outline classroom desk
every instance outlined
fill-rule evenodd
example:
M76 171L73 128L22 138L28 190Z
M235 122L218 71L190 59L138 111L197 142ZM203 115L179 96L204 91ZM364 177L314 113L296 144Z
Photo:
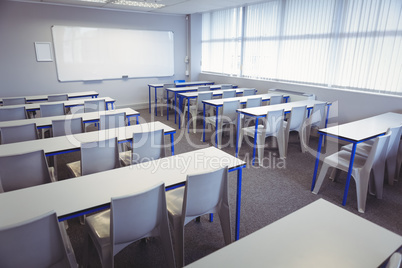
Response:
M207 256L192 263L186 267L190 268L219 267L284 267L288 268L299 267L354 268L371 268L378 267L394 253L402 244L402 237L389 231L384 228L328 202L320 199L308 205L225 247Z
M349 142L353 144L347 178L342 204L345 205L347 198L356 149L357 144L372 139L385 133L389 127L398 126L402 124L402 114L390 112L356 121L327 128L321 129L317 132L320 134L315 165L311 189L312 192L315 185L322 143L324 136L334 137Z
M60 120L77 118L81 117L83 119L83 123L95 123L99 122L100 116L103 115L113 114L120 113L126 113L127 120L129 125L131 125L130 120L132 117L136 117L136 123L139 124L139 119L140 113L130 108L122 108L124 109L119 109L104 111L84 113L77 113L64 115L45 117L43 117L28 119L5 121L0 122L0 127L17 126L26 124L35 123L38 129L42 129L51 128L53 120Z
M51 210L56 212L60 221L99 210L109 206L111 197L122 196L141 191L161 181L165 183L167 189L176 187L185 183L187 175L211 171L221 167L228 166L230 171L237 171L237 199L236 222L236 240L239 236L242 170L246 166L245 162L213 147L210 147L148 162L83 176L79 178L60 181L3 193L0 194L0 228L40 215Z
M175 125L177 121L176 119L177 111L177 107L182 107L181 97L180 99L179 97L179 105L177 105L178 94L181 93L189 92L193 92L198 90L198 86L196 87L192 87L188 86L190 87L180 87L170 88L166 88L167 95L167 99L169 99L169 93L170 93L174 94L174 98L175 110L174 109L175 117ZM221 89L221 86L223 85L211 85L210 88L210 90L214 90L213 91ZM167 105L167 120L169 120L169 105ZM232 89L237 88L237 86L236 85L232 85ZM237 92L236 94L241 94Z
M284 109L285 114L291 112L292 107L302 106L306 105L308 110L308 117L310 114L310 112L314 105L320 103L327 103L326 121L325 126L327 125L329 110L331 103L321 101L313 100L304 100L300 101L264 106L251 108L239 109L237 110L238 116L237 133L237 137L239 137L240 129L240 118L242 113L247 116L254 117L256 120L254 139L252 164L255 165L256 143L257 134L258 126L258 122L259 118L267 117L267 112L279 110ZM238 138L236 141L236 158L238 155Z
M206 105L209 105L215 107L216 115L219 115L219 107L222 107L224 102L227 101L236 100L240 100L240 104L246 104L248 98L252 98L256 96L261 96L263 99L263 101L269 101L271 97L272 96L276 96L281 94L277 94L273 93L274 94L268 93L270 94L264 94L245 96L232 98L218 99L207 100L203 101L203 119L204 117L203 124L203 140L205 143L205 123L206 109ZM218 126L218 116L216 116L216 126ZM215 144L217 144L217 135L215 135Z
M132 140L133 133L164 129L165 136L170 134L172 155L174 155L174 137L175 129L172 128L158 121L154 122L134 125L118 128L96 131L82 133L64 136L53 137L44 139L40 139L14 143L0 145L0 156L24 153L39 150L44 150L46 156L50 156L72 152L79 151L82 143L97 141L117 137L119 143L128 142Z
M163 88L163 85L165 84L148 84L149 90L149 113L151 113L151 88L154 88L155 107L155 116L157 113L157 89L159 88ZM212 85L215 83L211 81L195 81L193 82L175 83L175 86L178 87L193 86Z
M187 115L189 121L189 116L190 110L189 108L191 99L195 99L198 97L199 91L198 93L195 89L194 91L180 93L178 94L179 100L179 107L182 107L183 99L187 99L188 111ZM224 90L231 90L229 89L219 90L215 90L215 89L211 92L213 93L213 97L222 96ZM236 95L241 94L243 93L246 88L237 88L237 85L234 89L236 90ZM181 120L179 116L179 130L181 127ZM252 95L255 96L260 96L258 95Z
M40 111L40 105L45 103L33 103L31 104L27 104L4 106L0 107L0 109L5 109L14 107L18 107L25 106L28 113L29 112ZM47 103L50 104L64 103L66 109L67 108L68 108L76 106L83 106L85 101L87 101L84 99L78 99L74 100L63 101L51 102ZM109 97L105 97L103 98L97 98L98 100L105 99L106 105L106 106L107 111L110 104L112 110L114 109L114 105L115 99L113 99Z
M69 99L79 98L83 98L87 97L96 98L98 97L99 93L95 91L86 91L84 92L63 93L59 93L62 94L67 94ZM54 94L50 94L48 95L42 95L22 96L19 97L25 97L27 102L47 101L48 101L48 96ZM0 98L0 104L4 103L3 102L3 98ZM6 97L9 98L19 98L17 97Z

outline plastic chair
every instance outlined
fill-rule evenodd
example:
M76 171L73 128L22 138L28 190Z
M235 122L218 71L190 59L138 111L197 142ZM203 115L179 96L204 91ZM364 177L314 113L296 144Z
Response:
M268 112L264 121L263 125L258 125L257 132L257 142L256 140L258 155L258 159L261 166L262 164L264 155L265 139L270 136L274 136L277 140L280 158L285 158L285 141L283 124L284 120L284 110L272 111ZM241 147L242 141L244 135L254 138L255 134L255 126L249 126L241 129L239 137L238 148L239 152Z
M402 164L402 139L399 144L399 146L397 158L397 162L395 178L397 180L399 180L400 172Z
M387 168L388 180L388 185L393 185L394 181L396 178L397 162L397 158L399 146L401 139L402 130L402 126L398 126L387 129L387 133L390 133L389 141L386 152L386 160L384 164L379 166L374 166L373 169L374 176L382 177L384 176L385 168ZM356 153L364 157L368 156L372 147L373 142L367 141L369 142L358 143L356 149ZM352 144L341 146L341 149L351 152L352 150ZM376 193L378 198L382 198L382 193Z
M168 105L173 104L174 98L174 94L170 93L169 96L169 101L167 98L167 93L166 88L175 88L175 84L164 84L162 89L163 91L164 92L159 92L158 96L158 103L163 104L164 104ZM163 116L163 110L167 108L163 105L159 105L161 106L161 116Z
M133 145L132 150L120 153L120 158L124 165L128 165L142 163L154 160L165 157L164 131L163 128L159 130L147 132L133 133Z
M282 103L283 99L283 95L274 95L270 97L270 100L269 105L273 105Z
M88 100L84 101L84 111L85 113L90 112L105 111L106 109L106 104L105 99L96 99L92 100Z
M243 96L257 95L256 94L256 89L254 88L246 88L248 89L244 89L243 92Z
M352 172L352 176L356 182L357 202L359 212L364 213L366 204L366 201L369 184L371 170L373 166L379 165L379 161L385 161L386 150L389 142L390 132L385 135L377 137L367 158L359 155L355 154L354 162ZM341 149L340 151L329 156L325 157L317 180L312 193L317 194L329 168L332 167L348 172L351 154L350 152ZM380 192L379 187L383 185L383 180L376 180L380 178L375 178L375 184L376 192Z
M402 254L399 252L394 252L391 256L391 257L386 266L386 268L399 268L401 267L402 259Z
M191 117L190 122L193 122L193 132L196 133L196 121L199 113L203 113L203 105L202 101L207 100L211 100L214 94L210 91L206 92L199 92L195 103L194 104L190 104L190 115ZM181 118L182 126L183 127L187 122L186 118L188 111L188 106L186 105L182 114L182 120Z
M206 117L205 121L207 125L211 125L215 127L215 135L217 135L218 144L217 144L219 149L221 148L223 129L224 126L229 125L237 125L237 114L236 110L240 108L240 101L238 100L233 100L231 101L225 101L223 104L222 111L219 115ZM218 116L218 126L216 126L216 116Z
M306 126L305 121L306 123L307 106L301 106L297 107L293 107L291 110L290 116L288 120L284 121L285 137L285 155L287 155L288 148L289 142L289 136L290 132L297 132L300 141L301 151L304 153L306 150L306 139L305 128Z
M81 161L72 162L67 164L67 168L69 169L70 173L73 177L77 177L90 174L113 169L118 167L119 169L120 165L117 138L108 139L94 142L83 143L81 146Z
M147 237L159 237L164 254L167 266L172 268L175 267L175 263L172 242L170 234L169 224L166 207L165 185L161 183L141 192L131 195L113 198L111 200L111 209L88 217L86 227L87 232L84 256L84 265L86 266L88 262L88 254L89 238L91 239L101 259L102 267L114 267L114 256L122 250L134 242Z
M230 212L228 197L228 168L224 167L215 171L187 176L186 185L182 187L171 190L166 193L167 206L169 217L173 230L173 237L177 267L182 267L184 264L184 228L187 223L200 216L211 213L218 213L226 246L231 243L231 235Z
M52 211L40 216L18 223L0 230L0 267L78 267L72 246L64 227L59 223L55 212Z
M222 93L222 98L231 98L236 97L236 90L232 89L234 90L223 90Z
M84 131L84 126L83 122L82 117L76 117L78 118L66 119L56 120L52 120L52 129L53 137L69 135L81 133L85 132Z
M24 97L20 97L16 98L3 98L3 106L16 105L22 104L26 104L26 98Z
M199 92L210 91L210 89L211 91L210 86L199 86L197 90Z
M22 154L9 155L0 157L0 192L6 192L43 184L53 182L55 181L53 169L49 168L46 159L45 155L43 150L39 150Z
M99 126L100 130L104 130L114 128L118 128L126 126L126 113L124 112L120 113L108 114L104 114L100 115L100 121Z
M319 103L321 104L316 104L314 105L309 117L306 121L306 142L307 146L309 144L310 134L312 129L320 129L325 127L325 123L326 119L325 114L325 110L326 104L324 103Z
M53 116L64 115L66 114L65 111L64 103L56 103L54 104L41 104L40 107L40 111L41 117L48 117Z
M67 94L59 94L55 95L49 95L48 98L48 102L64 101L67 101L69 99Z
M230 84L222 84L221 87L222 90L227 89L231 89L234 87Z
M256 97L248 98L245 105L245 108L249 108L262 106L262 97L260 96L254 96ZM255 119L251 117L244 116L244 114L241 114L242 126L243 127L248 126L254 122L255 125Z
M0 111L0 121L8 121L15 120L28 119L28 115L25 107L14 107L12 108L1 108Z
M5 144L33 140L38 139L38 135L37 128L35 123L29 123L31 124L19 125L15 126L1 127L0 130L0 144Z

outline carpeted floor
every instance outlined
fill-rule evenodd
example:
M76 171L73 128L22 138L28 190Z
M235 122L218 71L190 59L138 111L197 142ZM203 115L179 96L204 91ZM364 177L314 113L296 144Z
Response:
M291 135L287 158L283 160L278 158L278 151L274 148L275 140L267 139L263 166L251 166L252 147L249 142L244 142L238 157L249 163L243 172L241 214L240 237L243 237L291 213L316 200L322 198L341 207L342 198L347 174L341 172L336 182L325 180L318 195L312 194L310 190L314 167L318 138L312 137L310 141L310 150L306 153L301 152L297 135ZM357 204L354 180L352 180L347 202L343 208L402 236L402 180L392 186L385 184L384 189L383 199L381 200L369 195L367 199L366 211L363 215L357 211ZM190 222L185 229L185 263L188 264L209 254L223 247L224 243L218 216L216 216L214 222L210 223L206 215L198 222ZM115 267L165 267L165 261L156 239L149 239L145 241L139 241L126 248L115 257ZM141 110L141 122L160 121L177 129L175 136L175 154L181 153L214 145L211 141L212 132L207 133L207 142L200 142L202 130L201 120L197 123L198 130L196 134L178 129L178 125L174 124L174 118L172 113L168 122L165 117L149 115L148 109ZM68 231L75 253L78 262L82 265L85 230L77 218L68 221L69 225ZM237 172L232 172L229 177L229 188L232 224L232 233L234 233ZM223 150L233 155L235 154L234 142L235 130L226 131L223 140ZM59 169L59 174L63 179L68 177L63 161L71 161L71 159L79 159L79 153L74 153L66 158L58 159ZM90 252L90 267L100 267L100 261L94 248ZM327 154L337 150L338 146L334 141L328 141ZM170 150L166 151L170 156Z

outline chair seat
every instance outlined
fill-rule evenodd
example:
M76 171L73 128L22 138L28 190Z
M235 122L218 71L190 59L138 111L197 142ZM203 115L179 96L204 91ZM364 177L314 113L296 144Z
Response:
M73 177L77 177L81 176L81 166L80 161L74 161L76 162L67 163L67 167L70 173Z
M366 157L368 156L372 147L372 144L367 143L363 142L365 143L361 143L357 144L356 149L356 154ZM341 149L346 151L351 152L353 147L353 144L347 144L349 145L342 146Z
M252 127L247 127L242 129L243 133L244 134L248 136L254 137L255 131L255 126L250 126ZM264 126L262 125L258 125L257 134L258 135L262 135L262 133L264 130ZM269 136L273 134L274 133L266 132L266 136Z
M166 192L167 207L170 214L174 216L180 216L182 213L182 209L184 193L184 187L180 187Z
M86 222L89 228L94 232L91 233L96 234L97 241L101 243L103 245L109 245L110 243L110 209L90 216L86 216Z
M342 170L346 172L348 172L349 165L350 161L351 153L347 151L343 150L342 150L327 157L326 157L324 161L330 165ZM354 169L359 169L363 167L366 161L366 158L356 154L354 159L353 168Z
M128 151L120 152L119 155L120 161L123 166L128 166L132 164L132 151L130 150Z

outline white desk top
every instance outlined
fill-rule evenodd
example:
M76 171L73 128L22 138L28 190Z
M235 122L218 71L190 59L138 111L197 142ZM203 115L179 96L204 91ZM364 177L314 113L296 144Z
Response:
M139 115L140 113L130 108L124 108L122 109L110 110L97 112L83 113L77 113L65 115L46 117L42 117L27 119L18 120L4 121L0 122L0 128L2 127L15 126L33 123L36 123L36 127L51 127L52 123L52 120L60 120L76 118L82 117L84 122L88 121L99 120L100 119L100 115L105 114L110 114L121 113L125 112L127 116Z
M165 182L166 187L185 182L187 174L206 172L225 166L233 168L245 165L244 161L213 147L208 148L168 157L157 160L84 176L74 179L70 179L27 188L0 194L0 228L25 220L55 209L58 216L65 216L80 211L110 203L111 197L126 195L140 191L161 181Z
M216 90L211 90L211 91L213 94L213 96L223 95L223 91L230 90L236 90L236 94L238 94L243 93L246 88L234 88L230 89ZM179 95L188 98L193 98L197 97L200 92L196 91L191 91L193 92L187 92L179 93ZM208 91L203 91L206 92L210 92Z
M188 268L209 267L277 267L290 268L294 267L343 268L364 268L377 267L402 245L402 237L324 200L320 199L281 219L189 265Z
M99 94L98 92L94 91L84 91L86 92L81 92L63 93L59 93L62 94L67 94L69 98L77 98L94 96L98 96ZM47 95L41 95L23 96L19 96L21 97L25 97L27 101L47 101L49 95L55 95L53 94L49 94ZM0 103L2 103L3 99L4 98L0 98ZM9 98L19 98L17 97L6 97Z
M98 131L94 131L71 135L48 138L7 144L0 145L0 156L29 152L37 150L44 150L45 154L49 154L67 151L80 148L82 143L117 137L119 141L131 140L133 133L163 129L164 129L165 134L175 133L175 129L172 128L158 121L149 123L128 126L124 127Z
M47 105L48 104L64 103L65 105L65 107L69 107L81 105L84 105L84 102L90 100L98 100L105 99L105 101L106 103L115 102L115 99L113 99L109 97L103 97L105 98L87 99L77 99L65 101L50 102L46 102ZM8 108L25 106L26 108L26 110L38 110L40 109L40 105L46 104L45 103L31 103L33 104L17 105L1 106L0 109L4 109Z
M307 108L310 108L319 103L328 103L326 102L314 100L304 100L302 101L298 101L286 103L264 106L250 108L238 109L237 111L243 114L245 114L253 116L264 116L270 111L274 111L279 110L284 108L285 112L290 111L294 107L307 105Z
M210 81L195 81L191 82L177 83L175 85L180 87L186 86L203 85L210 84L214 84L214 82ZM148 84L148 86L153 87L163 87L164 84L163 83L159 83L157 84Z
M216 99L206 100L202 102L213 106L222 106L225 101L228 101L239 100L242 104L247 102L247 99L252 98L258 97L262 97L262 100L265 101L269 100L272 96L277 96L281 94L277 94L273 93L275 94L262 94L245 96L230 98L220 99Z
M190 90L194 91L198 90L198 87L200 86L192 86L187 87L183 87L167 88L168 91L175 92L181 92L192 91ZM219 85L210 85L210 89L214 91L221 89L222 84L217 84ZM237 88L233 88L231 89L235 89Z
M371 138L377 136L386 132L389 127L393 127L398 126L402 124L402 114L394 113L390 112L360 120L355 121L348 123L319 130L319 132L324 133L335 136L345 138L352 141L360 141Z

